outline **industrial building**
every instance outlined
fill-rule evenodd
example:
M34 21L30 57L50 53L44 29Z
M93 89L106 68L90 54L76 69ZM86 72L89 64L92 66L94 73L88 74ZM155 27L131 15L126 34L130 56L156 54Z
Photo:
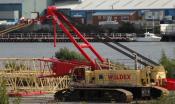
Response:
M71 9L71 16L73 16L73 17L77 15L81 16L88 20L94 14L92 13L104 12L105 15L105 12L118 11L138 11L139 15L143 16L144 19L149 20L155 19L156 20L175 20L175 0L152 0L154 1L146 0L95 0L97 1L91 0L77 0L77 2L74 1L76 0L67 0L64 2L57 2L54 4L60 8L69 9ZM64 1L62 0L57 0L60 1Z
M130 21L134 21L139 20L139 17L137 12L135 11L112 11L114 12L109 12L103 13L105 12L99 12L93 13L92 17L93 15L92 23L98 25L99 23L99 25L105 22L105 21L107 22L112 21L110 22L114 21L112 22L116 21L115 22L125 21L129 22Z
M82 17L84 21L88 23L92 23L94 21L92 20L94 13L98 15L98 12L106 14L106 12L113 12L120 11L119 15L120 13L121 15L121 11L137 11L140 16L143 16L144 19L149 20L155 19L156 20L164 20L164 22L170 21L174 21L175 19L175 0L152 0L154 1L146 0L94 0L46 0L0 0L0 19L18 19L21 17L30 18L32 12L37 12L41 15L42 15L47 7L47 6L52 5L58 6L58 7L66 10L70 10L69 12L72 17Z
M38 15L43 15L47 7L47 6L52 5L57 6L61 9L68 15L76 19L82 23L89 24L97 24L101 25L102 24L106 22L104 21L109 21L109 23L114 23L114 24L121 21L127 21L140 25L144 26L149 29L153 28L153 26L157 27L161 24L173 24L175 21L175 0L152 0L154 1L146 0L94 0L42 0L0 0L0 19L2 23L4 21L2 20L12 21L16 21L20 19L21 17L28 18L32 18L32 12L40 14Z
M174 24L175 22L175 0L151 0L153 1L147 0L94 0L65 0L56 0L58 1L54 4L60 8L64 9L72 17L78 19L83 23L90 24L97 24L101 25L102 24L106 21L110 21L108 23L114 24L112 23L116 22L125 21L133 23L143 27L149 30L149 29L153 31L153 28L160 28L160 26L167 26L165 27L161 27L161 32L166 33L167 27L168 26L170 26L167 28L174 28L169 25L160 25L163 24ZM135 13L134 16L130 14Z
M31 16L32 12L36 12L40 14L43 14L45 9L48 7L46 6L53 4L53 1L51 0L0 0L0 18L1 22L3 20L7 20L9 23L9 21L12 22L19 20L22 17L29 18L33 17Z

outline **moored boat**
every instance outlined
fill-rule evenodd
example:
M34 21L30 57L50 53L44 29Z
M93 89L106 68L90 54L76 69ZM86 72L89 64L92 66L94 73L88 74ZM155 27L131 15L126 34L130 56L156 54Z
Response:
M146 32L145 34L144 32L144 37L136 37L136 41L140 42L138 41L145 41L143 42L149 41L147 42L151 41L155 41L153 42L158 41L162 40L161 39L161 37L157 36L153 33Z

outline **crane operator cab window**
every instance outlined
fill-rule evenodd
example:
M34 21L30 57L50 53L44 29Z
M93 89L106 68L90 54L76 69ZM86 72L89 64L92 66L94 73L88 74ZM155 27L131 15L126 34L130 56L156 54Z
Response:
M73 81L75 82L79 82L83 80L85 80L85 69L83 68L76 68L73 73Z

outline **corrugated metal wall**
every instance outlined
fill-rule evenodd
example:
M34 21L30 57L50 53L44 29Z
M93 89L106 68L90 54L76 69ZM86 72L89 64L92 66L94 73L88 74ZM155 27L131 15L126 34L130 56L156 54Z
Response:
M0 19L2 20L6 19L11 20L15 20L19 19L19 11L0 11Z
M175 9L168 9L170 10L165 10L165 15L167 16L168 15L175 16Z
M19 17L21 17L22 16L22 4L15 3L15 4L3 4L4 3L0 4L0 11L1 13L5 13L4 15L6 15L7 19L14 19L11 17L14 14L14 11L18 11ZM8 14L10 16L8 17L6 14L8 11L10 14ZM5 17L1 17L1 19ZM1 2L0 3L1 3ZM6 13L5 12L6 12Z

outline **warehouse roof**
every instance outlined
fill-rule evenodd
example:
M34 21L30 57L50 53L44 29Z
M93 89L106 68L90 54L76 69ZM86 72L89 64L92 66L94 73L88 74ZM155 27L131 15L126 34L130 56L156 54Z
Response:
M57 2L58 3L54 4L60 8L70 8L76 10L106 10L117 9L121 10L136 9L170 9L175 8L175 0L84 0L81 2L74 2L74 3L67 1L63 3Z
M107 15L131 15L136 12L132 11L121 11L123 12L119 11L115 12L117 11L113 12L97 12L93 14L93 16L97 16L104 15L102 16Z

